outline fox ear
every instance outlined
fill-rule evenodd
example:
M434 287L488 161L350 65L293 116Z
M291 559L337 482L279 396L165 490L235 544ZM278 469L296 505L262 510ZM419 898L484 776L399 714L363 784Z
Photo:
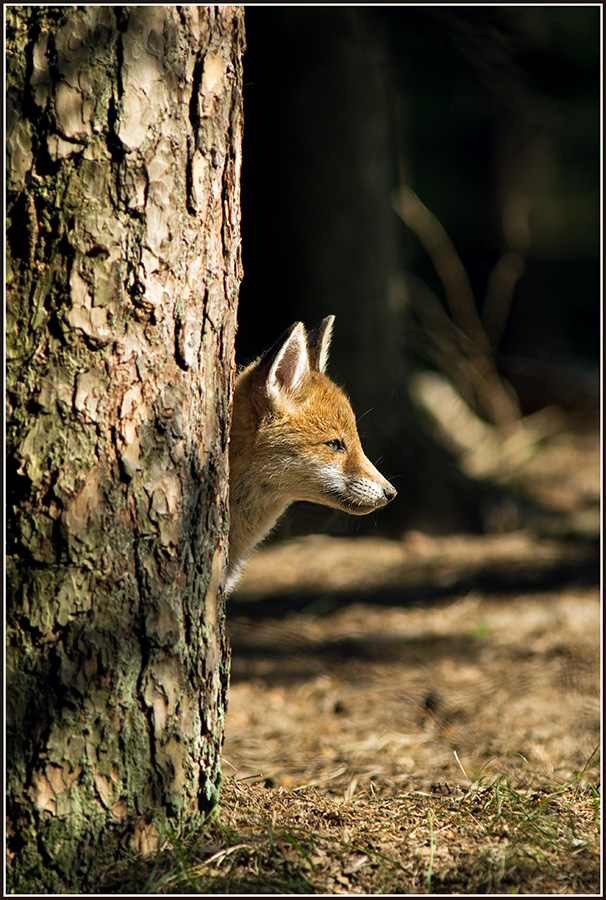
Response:
M270 399L274 403L280 400L292 401L294 393L305 379L309 377L310 365L308 355L306 334L302 323L298 322L293 325L277 352L269 370L266 383L267 392Z
M324 373L327 364L333 326L335 319L335 315L330 315L322 320L318 326L309 332L308 339L309 362L312 369Z

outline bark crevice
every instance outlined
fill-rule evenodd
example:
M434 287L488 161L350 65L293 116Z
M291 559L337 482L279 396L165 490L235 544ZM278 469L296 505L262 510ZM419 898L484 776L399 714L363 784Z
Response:
M216 63L205 119L223 156L233 154L224 122L241 114L241 41L204 7L62 8L13 8L9 14L7 88L13 111L8 126L7 436L8 472L13 474L7 525L7 680L11 699L7 710L9 849L8 879L11 890L23 893L88 891L99 887L118 858L153 852L168 826L181 837L201 823L216 801L225 704L226 654L221 578L226 553L228 412L233 378L233 343L239 282L238 251L217 240L217 228L229 208L234 246L240 242L237 183L228 195L211 165L195 186L196 213L191 212L191 92L202 92L202 75L192 84L195 62L218 50L240 74L239 93L224 90ZM213 327L204 326L210 302Z

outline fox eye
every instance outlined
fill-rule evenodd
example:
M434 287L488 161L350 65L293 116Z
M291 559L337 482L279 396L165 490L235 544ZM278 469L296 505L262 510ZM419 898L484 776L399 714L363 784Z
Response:
M326 442L325 443L330 449L336 452L341 452L345 450L345 444L339 439L333 439Z

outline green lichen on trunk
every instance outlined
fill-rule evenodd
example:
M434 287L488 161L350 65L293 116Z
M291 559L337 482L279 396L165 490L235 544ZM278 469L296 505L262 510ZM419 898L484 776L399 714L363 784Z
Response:
M236 305L240 278L239 211L243 13L238 7L11 7L7 15L7 490L7 690L9 885L14 892L53 892L95 889L118 859L155 851L169 831L184 835L202 821L216 803L228 670L221 585L227 542L227 453Z

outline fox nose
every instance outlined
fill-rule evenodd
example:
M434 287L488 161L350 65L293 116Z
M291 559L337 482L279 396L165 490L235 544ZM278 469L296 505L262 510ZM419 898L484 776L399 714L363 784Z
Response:
M393 487L391 484L387 484L383 490L384 496L387 503L394 499L397 495L397 491Z

